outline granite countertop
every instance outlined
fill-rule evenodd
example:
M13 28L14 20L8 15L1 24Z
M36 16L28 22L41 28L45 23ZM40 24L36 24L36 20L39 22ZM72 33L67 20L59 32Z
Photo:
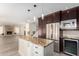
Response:
M25 40L29 41L35 44L43 46L46 46L53 42L53 40L46 39L33 37L31 36L19 36L19 38L21 38Z

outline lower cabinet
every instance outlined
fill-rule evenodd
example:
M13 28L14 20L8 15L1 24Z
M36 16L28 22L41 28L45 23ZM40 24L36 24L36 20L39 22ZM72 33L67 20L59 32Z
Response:
M19 39L19 48L18 46L19 50L19 54L23 56L30 56L31 54L31 42L27 41L23 39Z
M33 43L29 41L27 41L23 39L19 39L19 54L22 56L53 56L53 43L52 43L47 46L43 46L36 44Z
M39 45L37 45L33 43L32 44L32 56L43 56L44 54L44 47Z
M53 44L52 42L51 44L50 44L46 46L42 46L35 44L31 44L33 45L32 48L32 56L53 56L54 51Z
M54 40L54 51L56 52L60 52L59 40Z

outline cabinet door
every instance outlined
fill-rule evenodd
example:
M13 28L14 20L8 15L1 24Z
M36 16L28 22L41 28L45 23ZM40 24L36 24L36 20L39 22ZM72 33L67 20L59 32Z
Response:
M51 25L53 24L46 24L46 38L47 38L51 39L52 29Z
M59 41L60 40L55 40L54 43L54 51L56 52L60 52Z
M45 19L47 24L52 23L60 22L60 11L53 13L46 16Z
M53 13L53 16L52 20L53 18L53 23L61 22L60 21L60 15L61 17L60 12L62 11L58 11L58 12Z
M24 56L30 56L31 54L31 43L23 39L19 39L19 53Z
M77 15L76 11L77 13L76 9L78 8L74 7L76 8L73 8L62 11L62 15L60 16L62 16L61 21L65 20L74 19L78 16Z
M54 19L53 14L51 14L45 17L46 23L46 24L53 23L53 17Z
M32 43L28 41L27 46L27 55L30 56L32 55Z
M79 6L77 9L77 27L79 30Z
M19 39L19 51L20 55L24 56L27 55L27 48L25 43L23 39Z
M46 20L44 20L46 19L42 20L42 27L43 25L42 30L42 38L46 38Z
M50 23L52 24L47 24L46 27L46 38L52 39L59 40L59 33L60 35L59 30L60 28L59 23Z
M41 38L43 34L43 23L41 18L39 18L38 23L38 30L39 28L38 33L38 37L40 37Z
M53 23L53 35L52 39L59 40L60 32L59 33L60 29L59 31L60 28L59 23Z
M44 54L44 48L42 46L38 45L32 43L32 56L43 56Z
M42 18L39 18L38 22L38 26L39 32L38 33L38 37L42 38L46 38L46 20L44 18L42 21Z

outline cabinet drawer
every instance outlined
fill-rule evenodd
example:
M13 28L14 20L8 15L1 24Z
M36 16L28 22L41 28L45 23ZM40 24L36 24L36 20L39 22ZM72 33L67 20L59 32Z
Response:
M33 45L32 49L33 47L32 51L32 55L35 56L39 56L43 55L44 51L43 52L44 49L45 48L39 45L33 44Z
M43 51L43 47L39 45L33 44L33 50L41 52L39 51Z
M44 55L43 52L35 51L34 50L32 54L34 55L32 56L43 56Z

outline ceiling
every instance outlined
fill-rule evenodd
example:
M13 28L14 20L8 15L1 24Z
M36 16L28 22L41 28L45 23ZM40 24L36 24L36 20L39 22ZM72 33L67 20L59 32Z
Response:
M79 6L79 4L75 3L68 3L70 4L65 3L61 4L62 3L0 3L0 24L11 24L9 25L14 24L15 25L22 24L28 22L34 22L33 18L35 15L36 19L39 17L41 17L42 12L45 16L46 15L60 10L64 10L68 8L73 8L71 7ZM36 6L38 7L33 7L34 4L38 5ZM30 9L30 12L26 11L29 9Z

